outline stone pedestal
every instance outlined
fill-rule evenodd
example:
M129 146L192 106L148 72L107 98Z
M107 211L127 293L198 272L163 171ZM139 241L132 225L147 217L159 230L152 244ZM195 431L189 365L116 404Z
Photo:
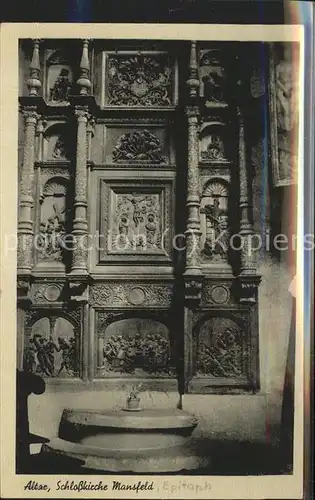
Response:
M84 460L86 468L111 472L158 473L197 469L206 466L205 459L197 456L192 443L190 437L198 422L196 418L182 410L158 410L148 409L135 412L122 410L116 411L70 410L66 409L63 413L59 431L59 436L43 446L43 454L51 453Z

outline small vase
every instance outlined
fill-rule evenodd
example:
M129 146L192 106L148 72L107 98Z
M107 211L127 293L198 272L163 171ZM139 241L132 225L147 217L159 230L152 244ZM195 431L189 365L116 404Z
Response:
M138 397L136 398L128 398L127 401L127 408L130 409L137 409L139 408L140 398Z

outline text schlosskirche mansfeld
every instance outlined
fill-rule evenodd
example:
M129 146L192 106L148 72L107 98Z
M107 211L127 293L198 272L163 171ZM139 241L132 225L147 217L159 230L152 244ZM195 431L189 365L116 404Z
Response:
M133 483L126 483L119 481L113 481L109 484L105 483L102 481L95 482L87 481L76 481L70 480L63 481L59 480L56 484L56 490L69 491L78 491L76 492L87 491L132 491L137 493L140 491L154 491L154 483L149 481L137 481Z

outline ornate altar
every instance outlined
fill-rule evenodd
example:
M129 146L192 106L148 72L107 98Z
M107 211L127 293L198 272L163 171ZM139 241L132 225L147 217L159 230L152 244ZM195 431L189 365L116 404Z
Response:
M24 149L20 177L18 237L18 346L19 366L45 377L48 383L66 383L68 379L114 386L122 380L142 379L148 388L172 388L181 392L224 392L257 391L259 387L258 306L258 277L251 250L252 235L251 188L246 148L247 106L246 101L247 81L238 70L241 59L247 57L246 48L211 42L145 42L71 40L58 42L33 40L27 43L31 53L27 95L20 96L21 113L24 118Z

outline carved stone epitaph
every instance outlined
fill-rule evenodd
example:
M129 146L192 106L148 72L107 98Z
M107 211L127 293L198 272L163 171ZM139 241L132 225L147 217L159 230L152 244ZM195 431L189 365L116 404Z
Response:
M117 106L170 106L172 103L172 72L168 58L165 54L156 54L150 55L146 53L139 53L129 56L117 53L116 55L108 54L107 75L108 79L107 94L107 104Z

